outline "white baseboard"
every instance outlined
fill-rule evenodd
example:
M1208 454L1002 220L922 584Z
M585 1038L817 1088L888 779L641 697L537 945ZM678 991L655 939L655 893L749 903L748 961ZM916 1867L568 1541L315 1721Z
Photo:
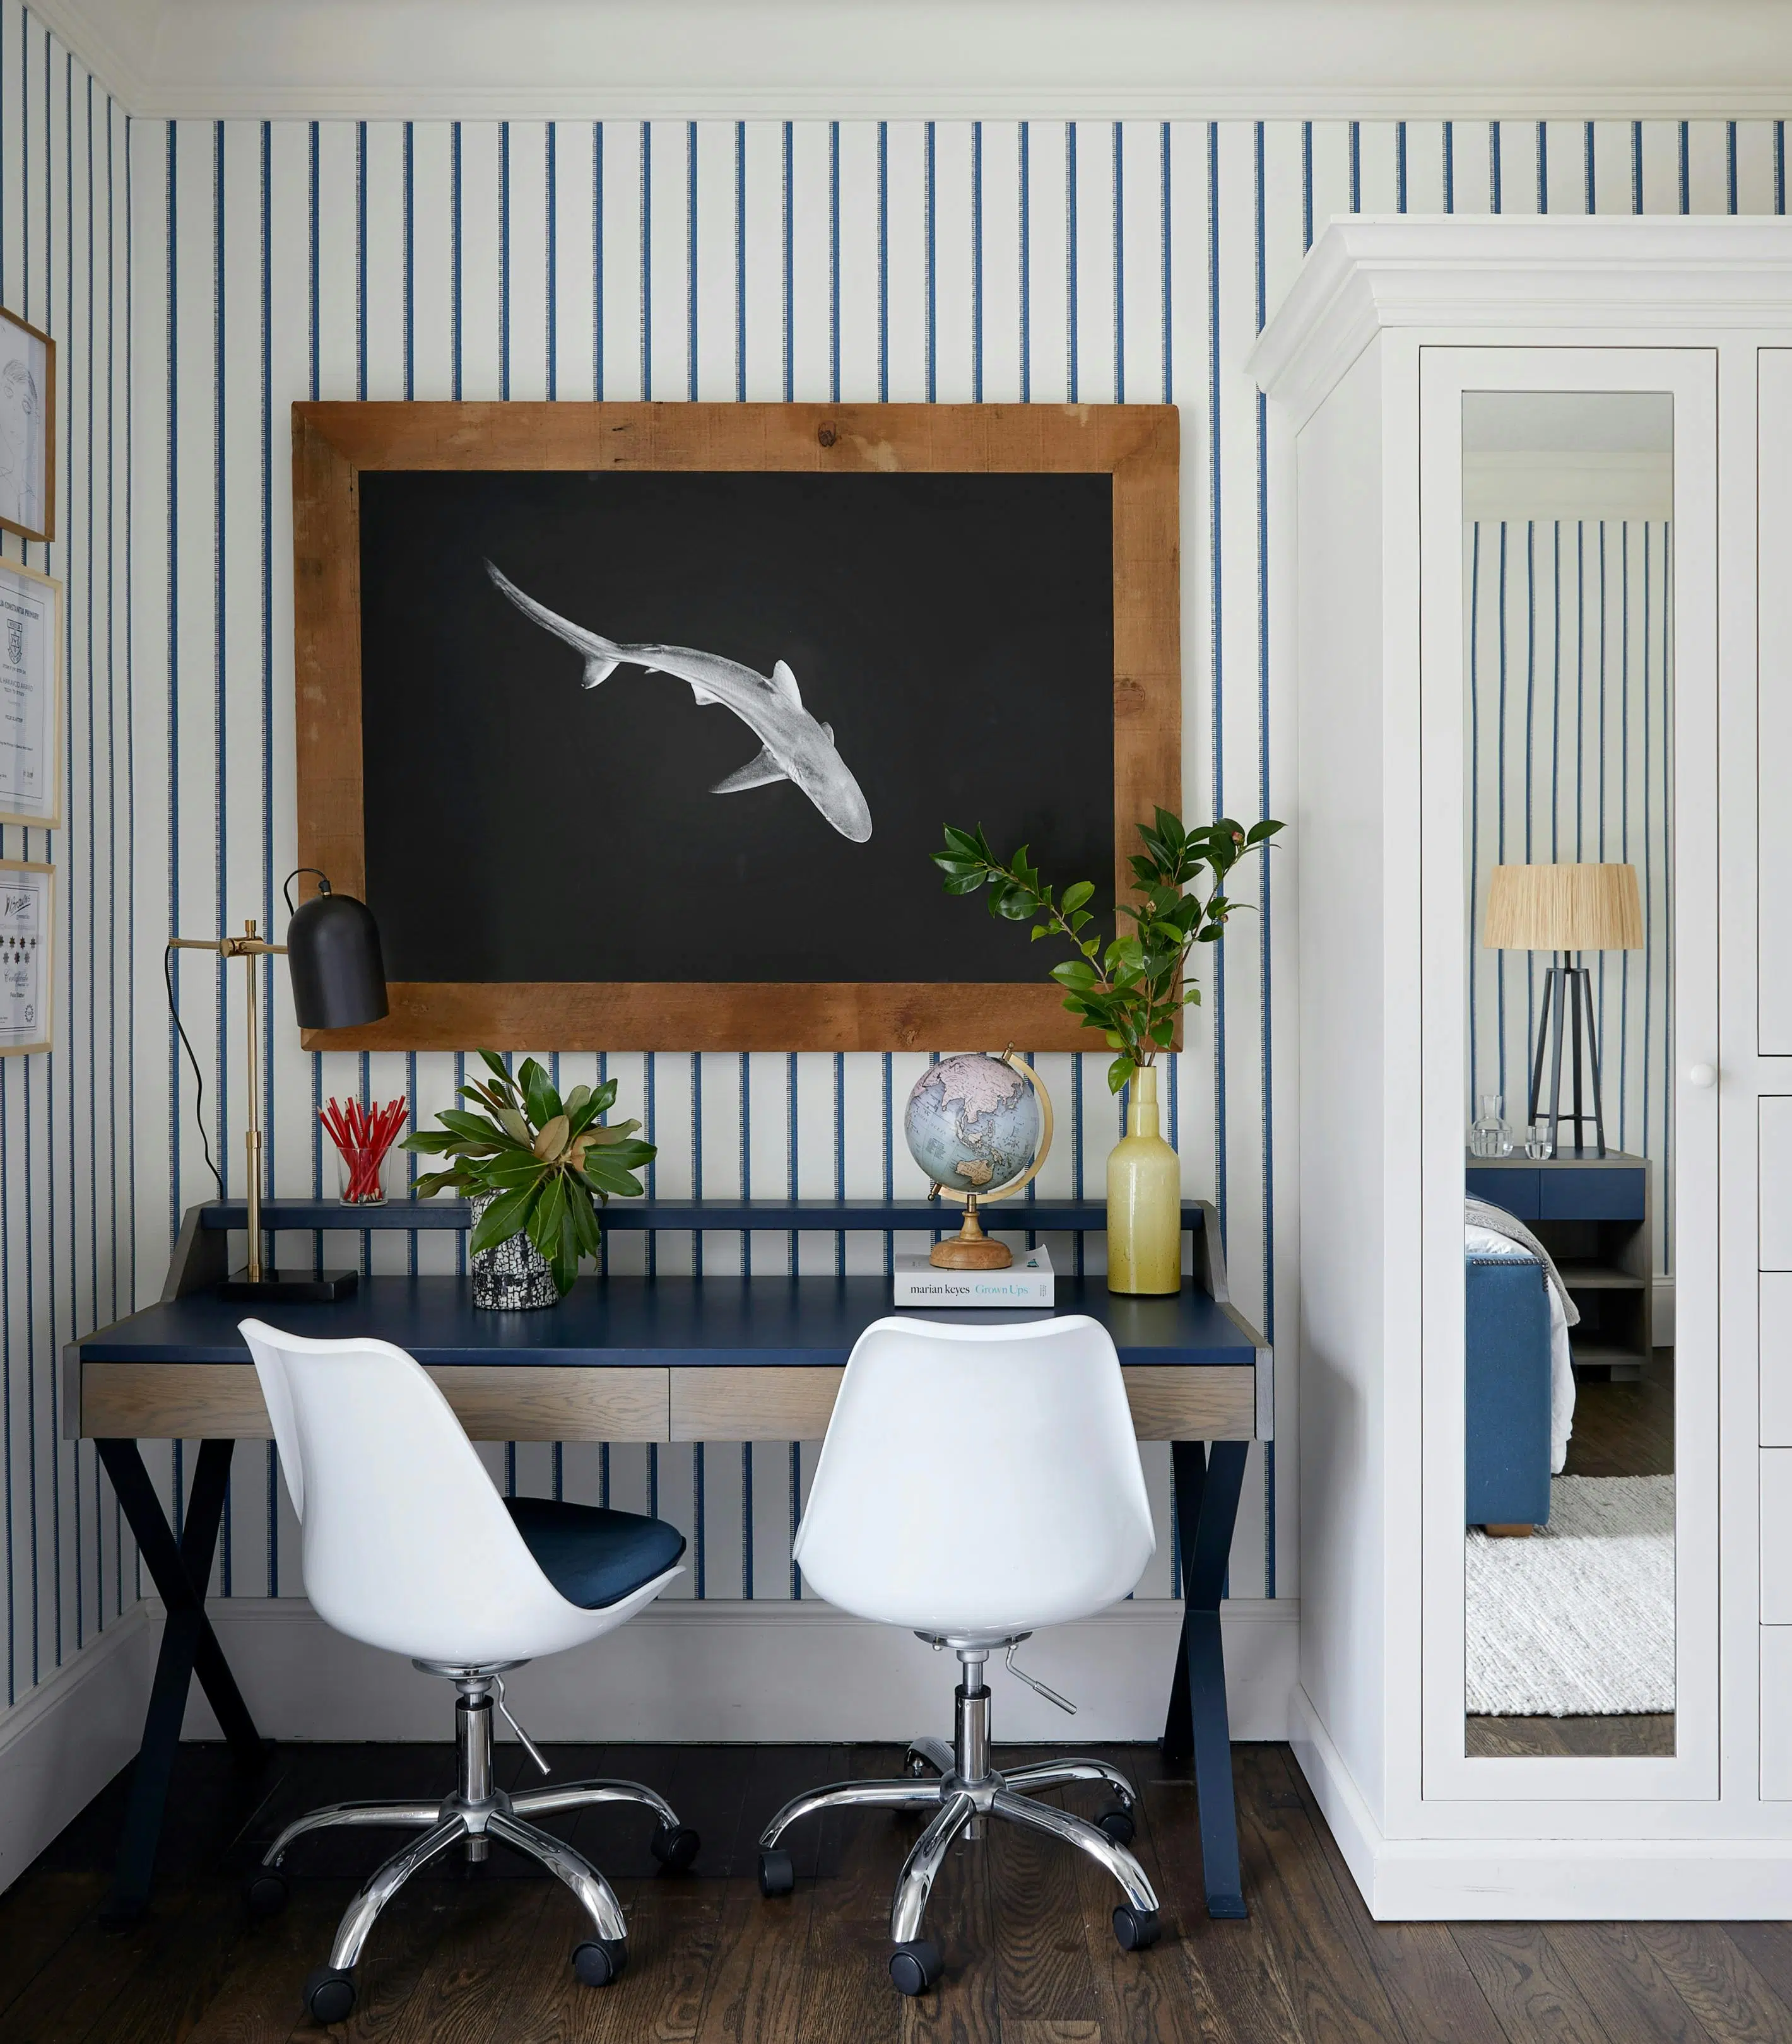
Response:
M925 1730L949 1733L953 1665L900 1629L853 1619L823 1603L662 1600L602 1641L521 1669L510 1683L511 1701L533 1735L552 1740L758 1742L903 1739ZM321 1623L302 1599L212 1600L211 1619L259 1727L277 1739L435 1740L450 1735L445 1689L396 1656L353 1643ZM1152 1740L1161 1734L1182 1608L1175 1601L1142 1599L1036 1636L1017 1658L1079 1705L1074 1722L1012 1679L997 1681L996 1731L1005 1741L1083 1741ZM1232 1601L1222 1613L1233 1737L1250 1741L1285 1738L1297 1665L1298 1601ZM217 1738L216 1721L196 1687L184 1726L187 1738Z
M1294 1753L1371 1913L1377 1921L1782 1920L1792 1915L1792 1842L1679 1839L1569 1840L1393 1839L1382 1834L1305 1692L1297 1687L1291 1700L1290 1736Z
M133 1756L137 1746L153 1672L160 1619L140 1603L121 1616L0 1719L0 1890L10 1885Z

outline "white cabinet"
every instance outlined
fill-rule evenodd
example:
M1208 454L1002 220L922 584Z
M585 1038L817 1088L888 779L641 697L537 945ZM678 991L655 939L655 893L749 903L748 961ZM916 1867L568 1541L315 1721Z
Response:
M1295 540L1271 572L1283 603L1274 681L1298 701L1298 790L1290 840L1299 886L1302 1647L1295 1746L1372 1909L1382 1917L1792 1915L1792 233L1765 221L1492 218L1335 221L1320 238L1252 359L1271 405L1270 488L1294 498ZM1518 956L1499 972L1478 955L1486 858L1503 863L1629 863L1667 936L1603 964L1599 1012L1620 1108L1645 1135L1676 1327L1667 1485L1668 1707L1637 1708L1629 1750L1476 1745L1467 1662L1463 1147L1470 1087L1492 1058L1506 1094L1523 1098L1539 975ZM1619 636L1635 634L1645 693L1608 728L1614 817L1555 787L1579 771L1590 717L1561 706ZM1469 425L1493 394L1554 418L1578 466L1571 490L1537 468L1533 444ZM1498 774L1548 787L1504 838L1483 809L1490 729ZM1659 448L1638 423L1665 406L1671 432Z

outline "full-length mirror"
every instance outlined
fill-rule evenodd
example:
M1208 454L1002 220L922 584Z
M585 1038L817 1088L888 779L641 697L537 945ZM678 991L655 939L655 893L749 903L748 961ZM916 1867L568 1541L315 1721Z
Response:
M1462 455L1468 954L1465 1192L1465 1752L1469 1757L1674 1754L1675 1726L1673 1042L1673 400L1667 394L1486 391L1463 395Z

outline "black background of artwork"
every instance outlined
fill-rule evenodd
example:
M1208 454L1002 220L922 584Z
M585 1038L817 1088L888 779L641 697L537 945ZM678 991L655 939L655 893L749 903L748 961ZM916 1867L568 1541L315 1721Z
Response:
M1036 863L1060 884L1088 877L1110 902L1113 857L1111 486L1107 475L367 472L360 476L363 759L367 889L393 979L422 982L601 981L1021 982L1040 978L1050 962L1018 927L944 894L930 861L944 823L983 826L1000 854L1030 840ZM517 611L483 572L488 555L525 592L575 624L617 641L698 647L767 674L781 657L864 791L874 825L868 843L844 839L789 782L722 797L709 789L759 751L760 740L725 706L697 707L687 683L625 665L586 692L579 653Z

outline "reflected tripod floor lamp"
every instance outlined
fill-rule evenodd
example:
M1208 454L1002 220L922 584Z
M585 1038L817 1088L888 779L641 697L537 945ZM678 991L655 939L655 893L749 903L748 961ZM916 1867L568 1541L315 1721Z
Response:
M296 1017L301 1028L341 1028L379 1020L390 1012L378 924L363 902L332 890L328 878L312 868L299 868L284 883L290 916L286 945L275 944L260 935L254 919L246 921L243 935L206 939L171 939L167 951L192 948L244 959L247 969L246 1174L247 1268L219 1283L217 1293L228 1300L261 1304L336 1299L354 1291L359 1280L355 1270L272 1270L263 1268L261 1211L263 1166L260 1084L261 1051L256 962L263 956L286 955ZM294 909L290 892L292 880L306 872L315 873L319 883L316 895ZM171 977L169 984L171 1011L175 1011Z
M1482 943L1488 948L1547 951L1557 955L1547 970L1529 1083L1528 1120L1548 1123L1552 1157L1559 1153L1561 1124L1572 1124L1574 1155L1586 1155L1586 1128L1591 1124L1595 1155L1606 1156L1599 1058L1590 971L1579 959L1586 951L1642 949L1644 935L1636 872L1629 863L1585 863L1495 866L1490 876ZM1572 1106L1565 1112L1560 1105L1564 1053L1570 1062ZM1591 1108L1583 1107L1583 1068L1590 1067ZM1546 1063L1549 1078L1547 1111L1541 1105Z

